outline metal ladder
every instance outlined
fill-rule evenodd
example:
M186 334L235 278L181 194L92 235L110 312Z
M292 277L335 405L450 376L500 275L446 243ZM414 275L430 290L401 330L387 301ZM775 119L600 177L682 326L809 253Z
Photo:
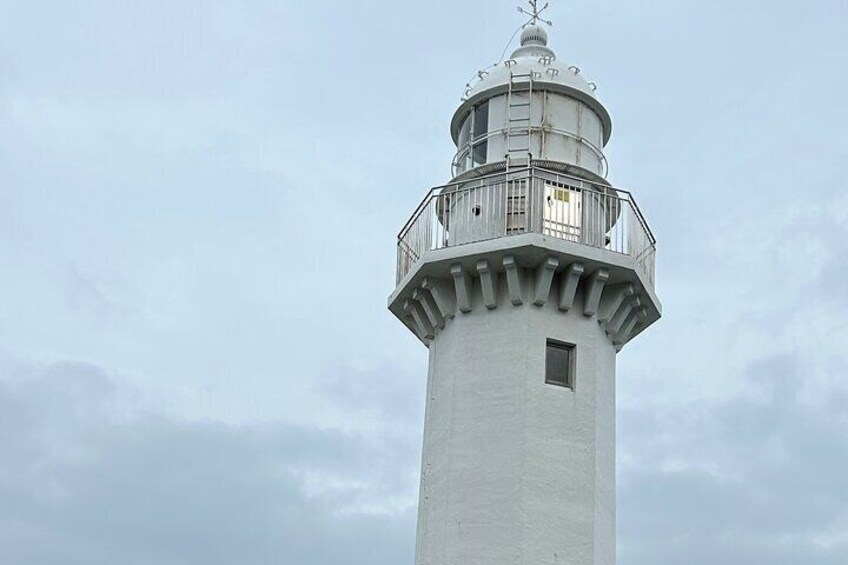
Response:
M506 147L505 161L507 170L513 167L529 167L531 158L530 148L531 138L531 110L535 73L532 71L528 73L511 73L508 89L507 110Z

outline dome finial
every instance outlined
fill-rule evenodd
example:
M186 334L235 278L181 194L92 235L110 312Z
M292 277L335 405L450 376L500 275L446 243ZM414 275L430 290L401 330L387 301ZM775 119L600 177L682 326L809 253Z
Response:
M553 26L552 21L544 19L540 17L543 12L548 9L550 3L546 2L542 8L538 8L538 0L527 0L531 7L531 11L526 10L520 6L517 8L519 12L530 17L530 20L523 26L525 27L529 25L535 26L539 22L545 23L549 26Z

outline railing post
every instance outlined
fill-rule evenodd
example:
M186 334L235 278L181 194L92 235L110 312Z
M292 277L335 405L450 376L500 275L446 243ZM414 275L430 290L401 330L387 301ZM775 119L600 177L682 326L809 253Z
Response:
M530 208L526 212L527 232L536 232L536 216L541 212L537 208L535 200L535 177L534 173L535 169L531 166L528 170L527 181L527 185L525 198L526 208Z
M396 279L400 282L428 251L521 233L537 233L631 256L652 284L655 276L655 240L637 205L628 192L579 178L529 166L515 171L502 172L433 189L427 194L398 235ZM548 181L555 201L551 207L546 206L545 191Z

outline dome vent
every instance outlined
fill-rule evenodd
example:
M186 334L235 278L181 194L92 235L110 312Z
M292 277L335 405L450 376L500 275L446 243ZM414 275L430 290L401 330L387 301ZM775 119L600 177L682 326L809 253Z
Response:
M535 45L540 46L547 46L548 38L547 32L542 27L535 25L529 25L522 33L520 43L521 46Z

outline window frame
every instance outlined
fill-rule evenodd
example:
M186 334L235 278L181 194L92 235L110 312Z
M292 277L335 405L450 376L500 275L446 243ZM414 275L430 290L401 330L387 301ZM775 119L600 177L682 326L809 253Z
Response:
M471 112L472 120L470 134L470 139L472 142L477 141L488 136L489 130L489 113L490 107L489 100L485 100L473 106ZM483 125L483 129L481 131L481 121Z
M489 163L488 157L489 124L490 100L485 100L469 108L469 112L461 122L458 140L458 148L456 161L457 173L462 173L472 169ZM478 118L481 114L485 114L485 131L477 132L478 126ZM478 157L483 157L481 161ZM480 110L485 107L484 111Z
M576 390L577 348L576 344L548 338L545 343L545 352L544 381L546 385L556 386L574 391ZM550 349L556 349L568 351L568 359L565 378L564 382L551 380L549 379L548 360L548 353Z

